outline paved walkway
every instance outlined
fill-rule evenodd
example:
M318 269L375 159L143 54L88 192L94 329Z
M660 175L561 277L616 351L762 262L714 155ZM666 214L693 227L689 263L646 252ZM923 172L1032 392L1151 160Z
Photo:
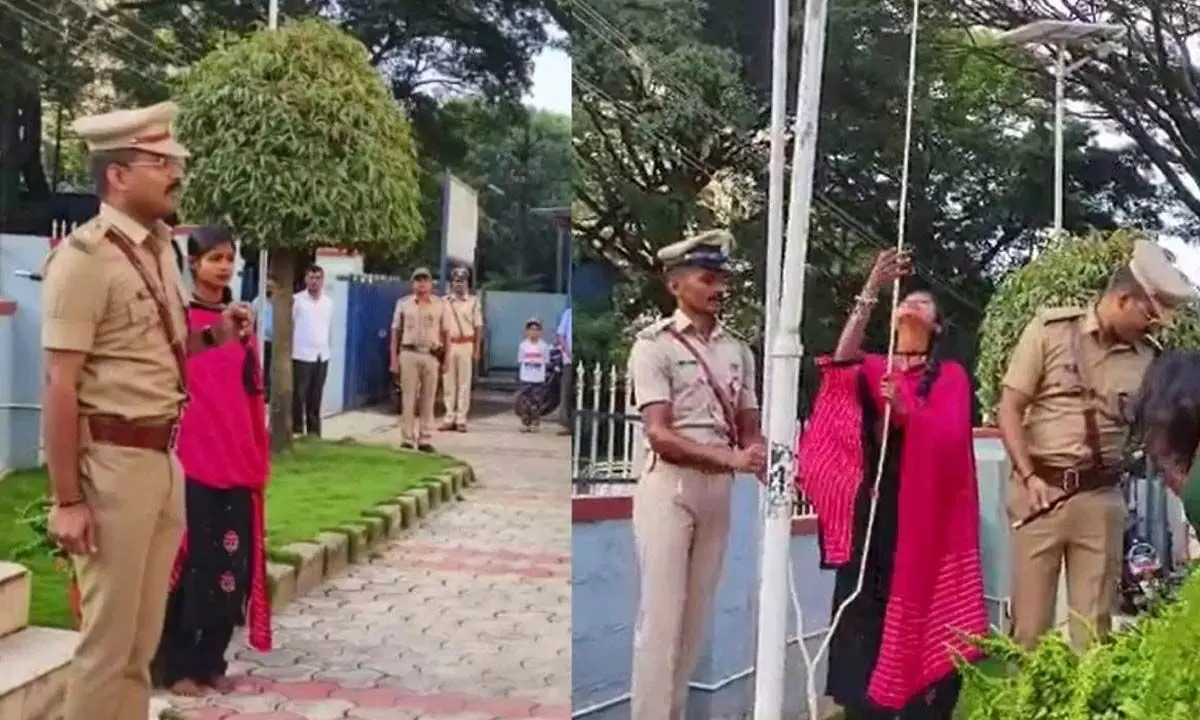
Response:
M240 637L233 641L237 659L230 671L241 683L235 694L197 699L169 698L185 720L368 720L534 718L570 717L569 440L549 424L537 434L519 433L517 420L505 406L493 405L494 411L473 421L470 434L440 433L434 438L438 449L471 463L481 484L466 492L466 501L445 506L420 528L395 540L372 563L356 566L320 589L295 601L275 617L275 651L265 655L246 648ZM326 422L326 437L352 436L366 442L400 443L394 415L352 413Z

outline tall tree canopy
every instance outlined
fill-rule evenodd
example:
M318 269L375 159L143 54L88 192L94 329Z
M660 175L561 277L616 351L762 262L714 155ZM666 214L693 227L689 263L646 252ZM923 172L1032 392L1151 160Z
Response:
M568 116L475 98L447 101L440 109L441 152L438 161L480 192L480 229L477 260L480 283L495 288L554 291L556 279L563 274L556 269L558 236L551 216L541 210L570 206L572 173L571 120ZM436 205L431 221L440 233L440 205Z
M178 99L182 109L178 133L195 155L181 212L190 222L224 222L234 228L241 243L271 249L271 272L278 288L290 288L302 253L319 246L398 251L419 242L423 235L419 204L418 166L409 122L368 60L367 48L324 20L312 19L286 25L278 31L261 31L205 57L185 76ZM272 432L276 449L290 444L291 364L273 362ZM287 359L291 352L291 292L275 293L274 356Z
M0 6L0 139L30 136L23 128L40 129L42 111L50 102L54 120L62 107L65 125L77 114L124 105L143 105L168 98L174 91L173 78L204 55L266 25L268 0L121 0L87 9L94 0L14 0ZM530 85L533 57L547 43L546 16L541 0L451 0L424 4L397 0L279 0L282 20L322 17L332 20L367 46L371 63L382 73L394 97L407 106L421 154L431 159L439 156L439 103L448 92L517 100ZM52 168L39 161L36 140L23 152L0 152L0 210L20 201L40 202L48 198ZM434 193L439 163L430 160L427 183Z
M652 13L633 0L584 0L575 13L576 103L577 197L587 221L576 228L581 247L635 275L651 268L652 252L701 216L705 192L723 198L744 253L762 268L767 157L764 133L768 107L770 23L732 0L668 0ZM996 274L1028 257L1041 243L1052 214L1052 109L1030 74L1020 69L1019 51L978 47L948 13L948 3L925 4L920 40L907 240L921 271L962 333L961 353L967 354ZM824 292L808 294L808 343L815 348L831 342L872 255L895 241L908 57L909 3L892 0L848 0L831 5L818 156L814 235L809 263ZM1080 232L1131 222L1144 226L1157 225L1159 198L1135 151L1098 148L1094 129L1074 121L1067 130L1067 229ZM802 16L792 32L791 85L797 76Z

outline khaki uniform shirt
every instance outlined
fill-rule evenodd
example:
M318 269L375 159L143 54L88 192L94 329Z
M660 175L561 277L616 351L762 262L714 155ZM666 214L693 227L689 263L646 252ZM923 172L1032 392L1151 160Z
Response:
M709 381L695 356L667 331L672 325L700 353L737 412L757 409L753 356L747 344L719 323L706 342L698 333L692 322L679 310L671 317L660 321L638 333L629 359L629 370L638 409L657 403L668 403L671 409L672 427L682 435L697 442L714 445L730 445L733 435L716 394L708 385Z
M131 240L139 257L167 299L176 337L183 341L187 337L186 292L177 267L169 228L161 223L152 231L110 206L102 205L100 213L57 246L46 261L42 294L42 345L45 350L87 354L78 388L80 414L118 417L130 422L172 420L179 416L186 392L154 299L136 268L105 234L111 227Z
M418 302L415 295L409 295L398 301L395 307L392 326L399 334L398 344L402 347L411 346L423 351L435 350L441 346L441 333L443 328L444 304L441 298L431 295L427 302Z
M1154 354L1149 345L1109 342L1103 337L1094 308L1063 308L1044 311L1026 327L1015 348L1002 384L1030 398L1025 418L1025 436L1031 456L1054 468L1089 464L1092 454L1086 443L1083 411L1086 405L1071 346L1073 325L1080 322L1079 359L1089 370L1087 377L1097 394L1095 403L1102 455L1106 465L1115 464L1121 459L1127 432L1125 424L1118 419L1124 415L1124 406L1137 390Z
M473 295L467 295L464 299L451 295L443 299L443 304L445 309L444 328L451 340L473 338L484 324L478 298Z

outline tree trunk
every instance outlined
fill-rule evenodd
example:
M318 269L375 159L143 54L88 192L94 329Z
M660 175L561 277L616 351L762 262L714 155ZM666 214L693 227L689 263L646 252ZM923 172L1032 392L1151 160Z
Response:
M272 383L270 409L271 448L274 453L291 451L293 440L292 406L293 402L293 380L292 367L293 327L292 323L293 289L298 255L294 250L282 248L269 251L269 275L275 286L274 296L272 300L273 314L272 359Z

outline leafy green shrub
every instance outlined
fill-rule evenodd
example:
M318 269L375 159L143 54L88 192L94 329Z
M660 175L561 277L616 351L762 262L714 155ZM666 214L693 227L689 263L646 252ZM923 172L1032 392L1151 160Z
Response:
M1024 653L1007 638L992 638L983 643L987 651L1013 668L1011 673L988 673L972 668L966 669L964 703L969 708L961 720L1194 720L1200 716L1200 624L1200 576L1193 576L1181 591L1176 601L1164 604L1130 628L1080 654L1074 653L1059 633L1050 634L1035 651Z
M68 554L50 535L48 528L48 515L53 503L51 497L46 495L22 507L17 518L17 523L27 528L34 537L14 549L9 560L16 563L32 561L40 556L52 558L56 569L69 577L74 577L74 569Z
M1096 299L1104 290L1114 270L1128 261L1138 234L1128 231L1118 231L1106 236L1096 233L1084 238L1067 238L1053 242L1032 261L1008 275L999 286L988 305L980 331L980 345L976 370L979 400L986 422L992 418L999 398L1001 382L1013 349L1023 329L1044 308L1085 305ZM1159 339L1168 347L1200 346L1200 316L1193 307L1178 313L1172 327L1162 332Z

